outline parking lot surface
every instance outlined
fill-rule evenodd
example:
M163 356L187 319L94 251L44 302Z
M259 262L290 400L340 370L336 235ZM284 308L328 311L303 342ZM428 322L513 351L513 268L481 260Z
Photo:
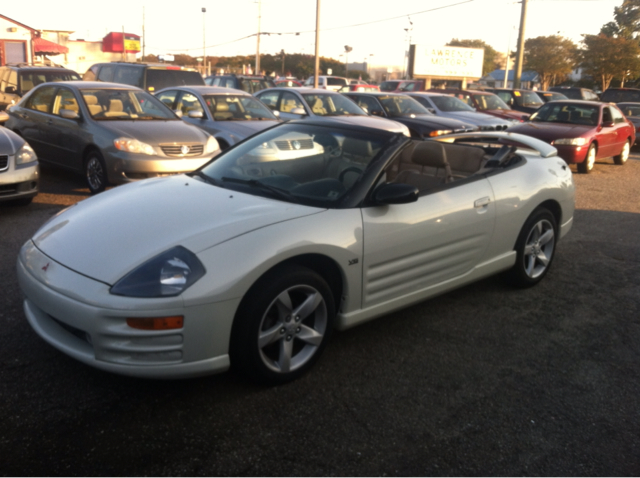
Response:
M578 189L574 229L559 245L551 271L538 287L514 291L496 276L344 332L334 334L318 364L304 378L281 387L260 388L231 373L191 380L157 381L126 378L94 370L58 352L38 337L25 320L14 264L20 247L51 215L89 195L82 178L43 166L41 192L29 207L0 206L0 471L1 475L300 475L640 475L640 183L640 154L634 151L624 168L603 160L590 175L573 175Z

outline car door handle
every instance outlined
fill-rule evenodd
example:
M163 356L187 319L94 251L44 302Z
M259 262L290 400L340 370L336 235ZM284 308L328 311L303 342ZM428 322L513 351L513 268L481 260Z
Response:
M474 207L477 208L481 208L487 206L490 202L490 198L488 197L482 197L484 198L477 199L474 203Z

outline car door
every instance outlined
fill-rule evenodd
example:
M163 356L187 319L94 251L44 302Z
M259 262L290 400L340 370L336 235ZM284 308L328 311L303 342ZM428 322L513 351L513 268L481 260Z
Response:
M15 108L15 113L18 119L14 129L19 131L21 136L31 145L40 159L49 160L53 156L52 144L55 139L50 126L52 122L52 114L53 102L55 94L56 86L43 86L34 91L22 107Z
M630 128L627 121L622 113L617 107L613 106L607 107L610 109L616 133L616 142L614 150L611 155L619 155L630 134Z
M597 137L598 143L598 151L597 158L604 158L612 156L615 152L617 141L617 131L615 123L614 124L611 109L607 106L602 107L602 119L598 129Z
M422 194L415 203L368 207L362 209L364 238L363 269L363 308L379 305L394 298L428 289L471 272L484 258L494 230L496 212L493 192L489 182L484 176L469 180L457 181Z
M79 171L82 169L82 153L85 143L82 138L82 127L83 121L79 107L79 102L73 91L65 87L59 87L55 94L51 117L48 123L53 140L50 146L51 154L48 160L62 166ZM61 116L61 110L69 110L74 111L80 116L76 119L69 119Z

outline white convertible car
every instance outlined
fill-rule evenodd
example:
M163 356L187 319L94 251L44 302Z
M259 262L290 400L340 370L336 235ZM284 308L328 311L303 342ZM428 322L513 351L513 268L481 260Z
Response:
M333 328L345 329L501 271L516 286L534 286L549 271L558 241L571 229L574 210L574 187L571 171L553 147L534 138L510 133L469 133L432 140L414 140L402 133L327 121L304 120L281 124L239 143L196 172L142 181L116 188L72 206L46 223L21 249L17 265L26 316L38 335L63 352L98 369L134 376L156 378L192 377L235 368L256 381L272 384L295 379L310 368L319 357Z

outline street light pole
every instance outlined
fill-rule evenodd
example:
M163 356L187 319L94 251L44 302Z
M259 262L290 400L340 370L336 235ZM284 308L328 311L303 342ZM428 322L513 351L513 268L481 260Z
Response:
M319 42L320 20L320 0L316 0L316 24L315 47L315 54L314 77L314 88L318 89L319 79L318 80L319 73Z
M522 0L522 5L518 43L516 63L516 68L514 80L514 89L519 89L521 82L521 77L523 65L524 44L525 30L526 21L527 5L527 0Z
M203 76L207 76L207 67L206 50L205 27L205 18L206 8L202 6L203 20Z
M260 71L260 47L261 25L261 0L258 0L258 26L257 41L257 45L255 65L255 72L254 74L258 75Z

